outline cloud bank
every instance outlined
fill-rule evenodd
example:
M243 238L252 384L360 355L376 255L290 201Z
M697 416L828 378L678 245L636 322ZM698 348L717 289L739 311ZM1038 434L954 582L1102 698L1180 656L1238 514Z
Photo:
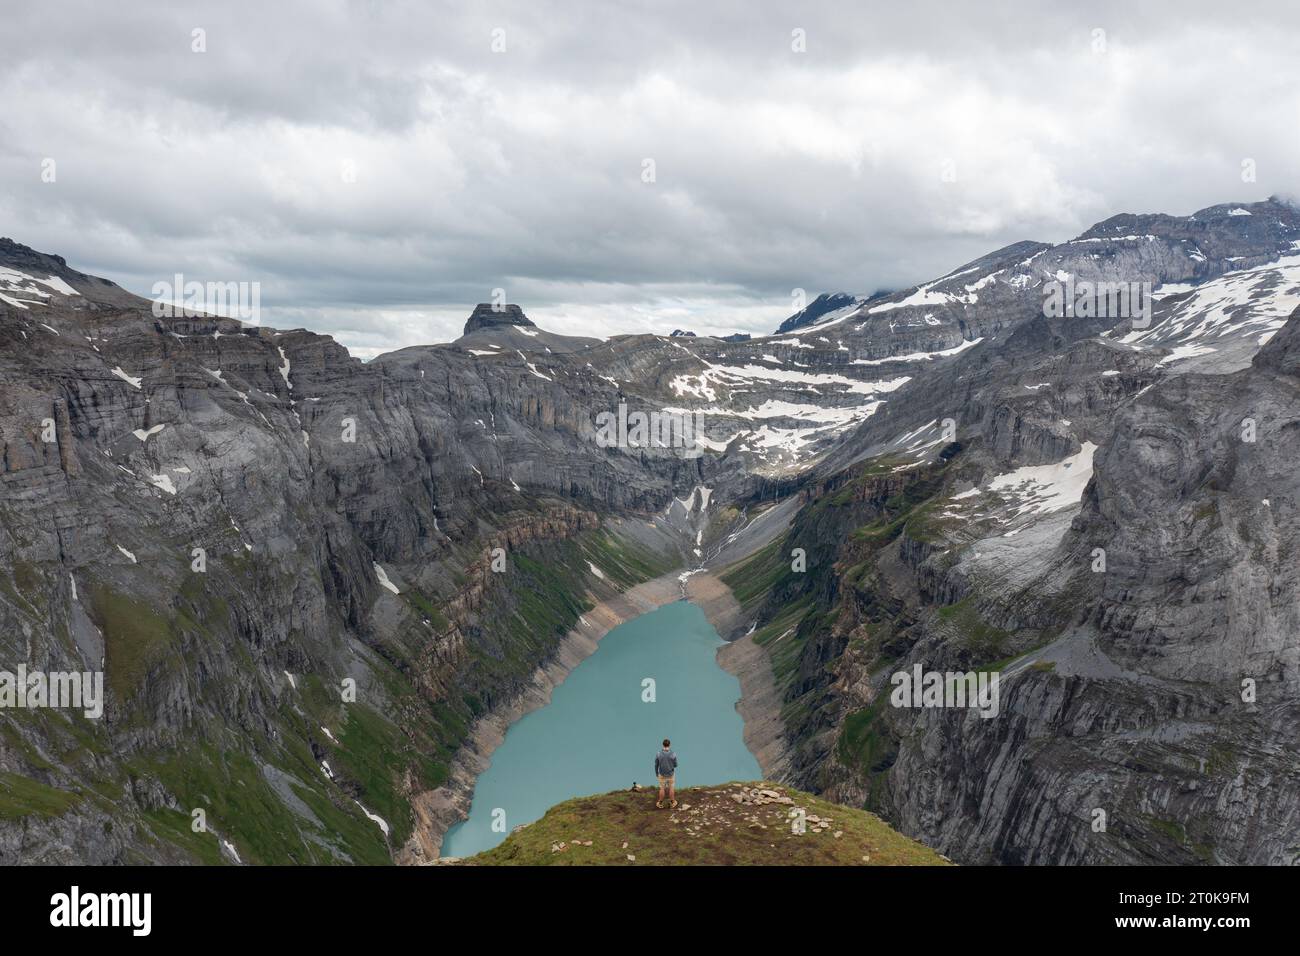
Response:
M331 333L360 356L456 337L471 308L498 288L550 330L599 336L638 331L767 332L792 311L791 290L867 292L910 285L1020 238L1058 242L1119 211L1188 213L1206 205L1296 192L1300 168L1294 137L1300 115L1299 15L1289 4L1102 4L1046 10L1043 5L684 4L136 3L122 7L89 1L22 5L5 13L6 52L0 70L0 231L143 294L169 277L261 282L264 322Z

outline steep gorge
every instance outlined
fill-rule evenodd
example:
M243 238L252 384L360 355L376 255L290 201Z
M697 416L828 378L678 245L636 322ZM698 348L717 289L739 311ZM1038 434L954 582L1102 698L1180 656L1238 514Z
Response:
M102 722L57 710L10 710L0 724L0 860L39 862L370 862L426 860L471 779L483 728L521 711L571 658L573 630L638 587L702 567L698 580L726 608L726 634L749 675L743 708L769 775L881 815L958 862L1293 862L1300 850L1294 751L1297 691L1294 548L1295 318L1297 211L1273 200L1179 217L1119 216L1062 245L1017 243L909 291L848 300L776 335L742 342L652 336L576 339L539 330L521 310L476 309L457 343L404 349L361 364L328 337L205 316L158 318L144 300L8 240L0 241L0 667L106 671L108 702ZM1061 275L1170 284L1147 331L1125 319L1045 317L1042 290ZM1000 673L1000 715L888 707L888 676L913 665ZM593 439L593 416L621 407L702 415L707 429L693 447L604 447ZM1256 421L1258 440L1242 442L1242 420Z

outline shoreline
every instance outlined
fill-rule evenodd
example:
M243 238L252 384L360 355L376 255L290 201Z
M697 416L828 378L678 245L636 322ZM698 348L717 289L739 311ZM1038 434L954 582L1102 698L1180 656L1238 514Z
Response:
M696 571L683 578L681 571L673 571L606 598L581 616L578 624L561 639L554 653L534 671L530 685L513 699L477 720L453 759L447 781L437 789L416 794L410 801L417 820L414 832L394 858L399 865L428 865L439 860L444 836L451 827L467 818L477 778L486 770L510 726L525 715L548 704L553 692L582 661L595 652L602 638L620 624L683 598L699 606L726 644L717 650L717 663L740 680L742 698L736 705L744 724L744 742L757 759L766 779L775 779L789 765L779 715L779 700L765 653L747 636L739 636L743 626L740 607L725 584L709 571Z
M716 658L720 667L737 678L740 684L741 696L735 707L743 720L743 742L755 757L766 781L783 784L790 769L791 755L780 715L781 697L766 653L746 630L742 609L729 588L713 574L704 572L687 579L688 600L698 605L726 643L717 650Z

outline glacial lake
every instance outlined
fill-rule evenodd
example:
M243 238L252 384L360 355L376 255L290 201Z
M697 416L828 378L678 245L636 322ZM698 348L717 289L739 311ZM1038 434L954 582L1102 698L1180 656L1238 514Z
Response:
M441 855L466 857L498 845L515 826L539 819L551 806L572 798L640 785L657 787L652 763L664 737L670 738L678 759L677 788L762 778L758 763L743 742L743 723L734 706L740 697L739 680L719 667L714 655L723 642L698 606L679 600L613 628L553 693L550 704L526 715L511 726L486 771L477 779L469 818L446 833ZM495 810L505 811L505 832L493 832L492 824ZM643 680L654 680L654 702L644 702Z

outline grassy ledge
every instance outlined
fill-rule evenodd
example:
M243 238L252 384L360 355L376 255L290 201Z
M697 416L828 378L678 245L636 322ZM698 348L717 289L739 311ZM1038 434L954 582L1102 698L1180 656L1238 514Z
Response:
M657 790L618 791L570 800L553 807L541 819L516 829L501 845L470 858L444 861L464 865L810 865L833 866L950 865L949 861L931 849L896 832L874 814L833 803L781 785L758 782L696 787L678 791L678 809L655 809ZM803 810L804 832L795 834L793 812Z

